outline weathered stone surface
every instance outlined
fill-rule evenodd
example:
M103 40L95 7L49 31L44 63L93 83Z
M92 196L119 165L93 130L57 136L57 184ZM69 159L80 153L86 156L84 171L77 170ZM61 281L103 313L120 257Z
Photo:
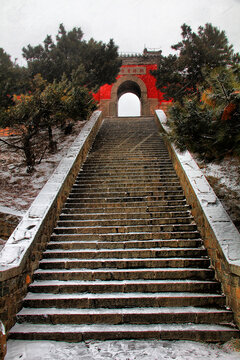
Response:
M228 304L234 312L235 320L240 328L240 309L239 305L240 299L240 234L233 223L196 163L188 151L180 153L174 145L170 143L165 135L165 141L167 146L176 171L179 177L188 202L192 207L192 213L196 222L209 254L213 266L216 272L216 277L222 284L222 288L227 297ZM156 112L156 120L159 125L162 132L168 133L169 130L164 119L159 112ZM238 277L238 285L232 280Z
M73 184L81 166L94 140L102 120L101 113L97 110L86 124L70 149L68 154L60 163L57 169L34 201L9 239L0 255L0 280L2 296L0 315L6 327L7 331L14 323L16 314L21 306L22 300L34 270L38 267L38 263L42 256L42 251L46 246L61 210L64 203Z
M34 279L23 302L24 307L17 315L17 325L10 331L10 336L16 338L47 339L51 338L56 340L67 339L72 342L77 339L100 338L158 338L185 339L189 338L219 341L230 336L237 336L238 332L231 324L233 315L231 311L224 308L226 298L220 291L220 284L214 280L214 271L210 267L210 262L190 210L187 204L163 141L157 130L154 118L115 119L105 119L86 161L77 176L72 190L67 198L59 219L37 269L34 273ZM32 217L27 230L32 231L36 217ZM32 277L26 272L24 282L28 285ZM203 186L200 191L205 195L209 189ZM222 323L229 325L223 328Z
M8 271L2 271L1 301L2 317L8 329L13 325L17 313L18 324L11 329L10 336L16 338L68 340L73 341L92 338L143 338L200 339L210 341L221 341L232 336L238 336L238 332L232 325L232 312L225 309L225 297L220 290L219 283L214 280L214 274L195 223L172 166L165 145L157 129L154 118L140 118L128 119L105 119L86 161L87 151L96 134L101 117L92 122L93 129L88 128L89 136L83 128L84 140L77 151L77 140L69 153L34 203L9 243L19 254L11 255L2 265ZM215 268L224 273L225 283L237 290L237 275L229 277L229 268L221 262L222 252L211 245L210 251L214 252ZM196 181L203 198L211 209L217 201L206 198L209 188L201 183L197 174ZM227 237L222 248L225 252L229 252ZM20 311L23 297L24 310ZM239 305L232 297L231 303ZM189 169L195 171L191 163Z

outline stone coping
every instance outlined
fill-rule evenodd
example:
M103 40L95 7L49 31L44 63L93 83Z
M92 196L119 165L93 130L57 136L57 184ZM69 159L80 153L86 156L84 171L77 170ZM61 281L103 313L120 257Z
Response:
M209 226L218 243L219 248L226 262L228 263L230 272L240 277L240 234L235 226L218 198L209 184L204 175L191 155L189 151L181 152L168 140L168 144L171 148L175 156L181 167L181 171L184 172L198 201L198 203ZM166 116L162 110L156 110L156 117L159 122L162 131L167 135L169 131L169 127L167 125L167 120Z
M65 157L61 160L58 166L33 202L28 211L24 214L22 219L6 243L4 248L0 253L0 282L18 275L23 271L26 262L31 253L31 249L36 240L38 235L42 228L43 224L62 190L65 182L76 162L80 152L84 149L84 146L90 136L92 131L97 125L97 123L101 115L101 111L95 111L89 120L84 126L79 134L73 143Z

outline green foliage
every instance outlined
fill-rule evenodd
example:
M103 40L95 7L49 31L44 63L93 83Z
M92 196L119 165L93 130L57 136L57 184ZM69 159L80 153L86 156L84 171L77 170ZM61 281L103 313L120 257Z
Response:
M39 131L46 131L48 135L50 152L56 150L56 143L53 138L52 127L58 125L65 126L66 119L70 117L72 121L87 119L96 106L92 96L86 88L75 87L64 77L58 82L49 83L40 76L42 75L36 75L32 82L31 89L31 93L27 95L23 95L19 98L15 96L15 105L1 111L0 116L0 127L11 127L16 133L20 135L20 139L21 145L13 147L23 150L28 171L32 171L35 164L35 156L32 144L33 139L38 136Z
M172 138L181 150L188 149L199 154L203 158L210 160L223 157L229 154L240 155L240 89L239 72L235 70L222 67L213 70L205 79L204 84L201 88L201 102L198 96L190 97L184 97L181 102L175 102L169 112L169 123L172 130L171 134Z
M240 124L239 119L240 113L240 55L234 53L232 45L229 45L225 32L209 24L204 27L200 26L197 33L193 32L190 26L182 24L182 41L172 46L178 55L161 56L159 60L158 69L152 73L156 78L156 85L164 94L164 99L173 99L173 105L169 112L170 117L169 121L172 131L171 137L182 150L187 148L203 157L208 159L219 158L229 154L240 154Z
M203 73L203 69L209 73L216 67L234 64L240 61L240 57L239 54L234 54L232 46L228 44L228 40L224 32L215 27L210 24L206 24L205 27L200 26L197 33L193 32L190 26L183 24L182 27L182 41L172 46L173 50L177 51L177 55L171 55L160 58L159 63L158 70L152 72L157 81L156 85L165 95L166 99L172 98L173 100L181 102L184 96L197 94L199 96L198 88L205 80L206 74Z
M55 43L48 34L43 43L34 47L29 45L23 49L23 54L28 64L28 68L21 68L11 62L10 56L0 49L0 127L11 127L20 138L18 143L10 141L9 145L24 152L28 172L33 170L35 163L35 156L33 144L41 131L48 135L50 151L55 151L56 143L53 138L52 126L59 126L69 133L75 120L86 120L96 108L96 104L92 96L92 91L97 91L100 86L106 83L110 84L114 82L121 66L121 62L118 57L117 48L112 39L106 44L91 39L87 42L82 39L83 34L80 28L75 28L68 32L61 23Z
M67 32L61 23L56 40L56 44L48 34L43 45L40 44L34 47L30 45L23 48L23 55L26 59L28 64L28 68L32 76L40 73L44 79L50 82L56 81L60 81L64 73L67 77L69 81L76 83L81 86L86 86L94 92L102 85L106 83L110 84L114 82L121 66L121 62L118 57L117 48L112 39L106 44L91 39L87 42L82 39L83 35L81 28L73 28L71 31Z
M73 86L69 92L67 97L65 99L65 104L67 113L70 118L75 119L83 120L89 118L90 114L96 109L96 103L87 89L83 87Z
M16 105L10 107L6 110L2 110L0 114L0 127L11 127L20 137L20 144L10 143L6 143L9 145L17 149L18 150L22 150L25 156L25 159L28 172L32 171L34 167L35 163L35 156L32 147L32 138L36 135L38 126L37 118L35 115L34 102L32 96L21 96L21 99L17 101Z
M12 93L19 93L23 91L27 88L28 83L28 79L27 70L24 68L22 68L12 62L10 56L0 47L0 108L2 107L6 108L13 103L12 98Z
M203 157L208 157L212 155L211 149L209 154L208 152L211 147L212 142L214 142L214 129L213 112L209 109L202 109L196 96L192 99L184 98L183 105L177 102L170 108L169 113L169 124L172 130L171 135L177 146L182 150L190 149L191 151L199 153Z

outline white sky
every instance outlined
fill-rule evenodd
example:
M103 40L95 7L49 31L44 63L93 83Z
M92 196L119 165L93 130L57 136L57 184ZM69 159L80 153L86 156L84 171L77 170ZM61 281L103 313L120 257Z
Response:
M43 41L47 34L52 35L54 40L60 23L64 24L68 31L75 27L81 27L87 41L90 37L107 43L111 37L119 47L119 52L142 52L144 47L162 49L166 56L171 50L170 46L181 40L181 26L185 21L195 32L199 26L209 22L225 31L230 43L234 45L235 51L240 51L240 0L119 0L0 0L0 45L13 59L18 58L19 63L22 64L21 55L23 46L32 45L37 45Z
M17 58L20 65L24 64L22 57L22 47L42 43L48 33L54 40L60 23L64 24L66 30L70 30L74 27L80 27L84 33L84 39L93 38L98 41L108 42L110 38L114 39L115 44L119 46L119 52L135 52L142 53L144 47L151 49L161 49L164 55L168 55L172 51L170 46L181 40L181 26L184 22L191 26L195 32L200 25L210 22L226 32L230 44L233 44L235 51L240 52L240 0L108 0L0 0L0 46L10 55L13 61Z

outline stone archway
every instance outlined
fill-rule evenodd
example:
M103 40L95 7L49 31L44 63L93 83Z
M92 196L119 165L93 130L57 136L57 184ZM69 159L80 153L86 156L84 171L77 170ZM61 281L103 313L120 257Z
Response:
M141 115L143 116L150 115L150 107L149 102L147 96L147 90L146 86L143 81L139 78L133 75L127 75L118 79L116 83L112 87L111 95L111 99L109 105L109 116L117 116L118 112L118 101L121 96L129 92L135 94L139 98L141 105Z
M171 100L165 102L164 95L156 86L156 79L153 74L153 71L157 70L160 52L155 52L144 50L144 54L122 55L120 56L122 63L119 73L116 78L116 82L113 84L104 84L95 95L93 93L94 99L99 103L99 109L102 111L103 117L108 116L118 116L118 102L120 94L128 92L135 94L139 98L141 107L141 115L146 116L153 116L156 109L162 109L165 111L171 102Z

